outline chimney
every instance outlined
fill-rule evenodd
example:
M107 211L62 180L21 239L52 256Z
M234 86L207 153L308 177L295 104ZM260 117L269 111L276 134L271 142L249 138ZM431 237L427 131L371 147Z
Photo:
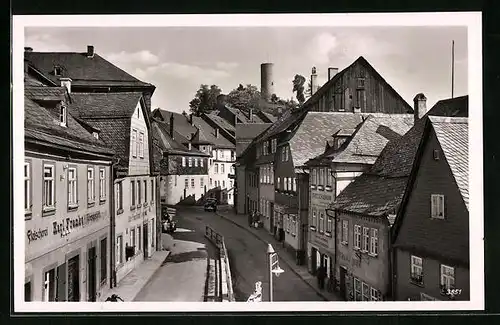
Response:
M174 129L174 117L173 112L170 117L169 129L170 135L172 138L173 140L174 138L174 133L173 135Z
M249 111L249 118L250 122L253 122L253 108L250 108Z
M192 150L192 146L191 142L188 142L188 150L191 151Z
M33 48L31 47L24 47L25 52L33 52Z
M87 57L89 58L93 58L94 56L94 46L90 45L88 45L87 48Z
M318 88L317 79L316 67L314 67L312 68L311 79L311 96L316 92Z
M193 114L191 114L193 113L189 114L189 122L192 126L193 124Z
M418 93L414 98L414 114L415 122L416 122L420 119L427 113L426 102L427 99L423 93Z
M328 70L328 80L331 80L338 72L338 68L329 67Z
M60 78L61 86L62 87L66 87L68 93L71 93L71 78L63 77Z
M215 137L218 138L219 134L219 129L217 128L215 128Z

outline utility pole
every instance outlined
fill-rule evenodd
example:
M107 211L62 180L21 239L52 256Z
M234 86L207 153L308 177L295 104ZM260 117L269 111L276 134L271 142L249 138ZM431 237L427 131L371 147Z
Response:
M273 271L272 273L273 266L273 262L272 260L275 253L275 252L271 244L268 244L267 254L268 256L268 267L269 289L269 301L272 302L273 300Z
M454 40L452 40L452 68L451 79L452 77L451 84L451 98L454 98Z

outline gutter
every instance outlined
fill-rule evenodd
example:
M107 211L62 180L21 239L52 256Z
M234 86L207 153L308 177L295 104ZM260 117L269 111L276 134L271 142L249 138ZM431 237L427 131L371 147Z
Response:
M115 244L116 246L115 237L115 227L116 223L115 206L114 186L116 177L115 176L115 166L120 162L120 158L118 157L116 162L112 163L110 167L110 176L111 174L110 183L110 192L109 190L110 196L110 242L110 288L116 287L117 283L116 282L116 271L115 267L116 259L116 253Z

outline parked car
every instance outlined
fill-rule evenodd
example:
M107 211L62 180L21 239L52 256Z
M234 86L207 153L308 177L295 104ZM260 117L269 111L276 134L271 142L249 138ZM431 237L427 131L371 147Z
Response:
M204 210L207 211L211 211L216 212L217 208L217 200L213 198L208 198L205 202L204 206Z

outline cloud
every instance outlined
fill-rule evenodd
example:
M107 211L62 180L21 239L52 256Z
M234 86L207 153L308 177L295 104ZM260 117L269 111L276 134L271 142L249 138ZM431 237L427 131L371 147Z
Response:
M339 44L336 36L329 33L322 33L315 36L310 42L306 49L308 56L313 63L319 64L323 64L329 62L331 56L338 48Z
M144 69L136 69L136 73L144 78L151 76L159 76L187 80L196 80L197 83L213 83L230 76L230 74L226 71L218 69L204 68L194 65L190 65L173 62L165 62L158 65L148 67Z
M136 65L155 65L159 63L159 57L147 50L143 50L136 52L128 52L122 51L118 53L111 53L105 56L111 62L118 64L129 65L131 66Z
M216 64L216 68L222 70L231 70L237 68L239 65L239 63L233 62L217 62Z
M68 52L72 49L62 41L49 34L41 33L29 33L27 32L25 36L25 46L32 47L34 51L41 52Z

